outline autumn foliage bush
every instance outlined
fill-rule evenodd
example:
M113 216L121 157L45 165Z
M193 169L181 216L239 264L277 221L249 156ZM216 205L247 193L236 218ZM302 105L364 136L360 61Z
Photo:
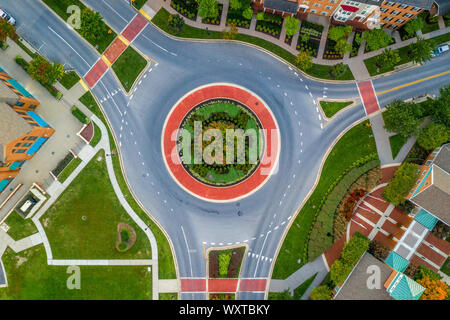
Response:
M447 284L446 283L439 280L432 280L428 275L423 278L417 281L420 284L424 287L425 287L425 290L420 298L420 300L444 300L448 297L449 293L449 288Z

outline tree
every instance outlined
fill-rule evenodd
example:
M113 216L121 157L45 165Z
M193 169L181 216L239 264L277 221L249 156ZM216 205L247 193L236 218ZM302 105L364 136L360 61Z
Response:
M404 29L407 33L410 37L411 36L415 35L415 33L423 28L425 23L424 19L421 17L416 17L416 18L411 20L405 24Z
M382 194L383 198L396 206L405 202L405 197L409 192L413 185L414 185L417 178L417 165L412 163L405 162L397 169L393 177L386 187Z
M431 60L432 56L432 51L434 48L432 41L428 41L423 39L424 38L418 38L417 42L412 44L411 43L411 48L410 55L412 59L414 62L422 64L427 61Z
M182 29L184 25L184 19L178 14L173 14L169 16L168 21L168 26L171 31L175 33L179 33Z
M291 16L289 16L284 19L285 23L284 25L286 30L286 35L290 37L291 36L292 36L300 29L299 20Z
M449 140L449 129L445 125L437 123L431 123L422 129L418 137L417 141L420 146L427 150L432 150L440 146Z
M107 25L103 22L103 18L101 16L99 12L95 12L90 9L86 8L81 11L81 23L80 34L86 39L91 42L94 42L100 39L108 30Z
M389 248L384 245L380 242L375 240L372 240L369 245L369 249L368 250L372 255L378 259L383 261L386 259L390 252Z
M236 10L237 10L241 9L242 5L240 0L230 0L229 4L231 9Z
M442 278L442 276L438 273L424 266L420 266L419 265L418 270L415 275L415 281L420 280L426 277L427 277L431 280L441 280Z
M346 39L347 38L342 38L337 41L334 49L341 55L345 55L345 53L350 52L352 48L352 44L348 43Z
M352 27L350 26L332 26L334 27L330 27L328 34L328 38L332 40L337 42L339 40L343 38L347 38L351 33L352 31Z
M230 40L235 39L235 38L238 33L238 28L237 30L236 24L232 23L230 23L228 27L230 29L225 28L222 32L222 38L225 39Z
M331 294L332 296L331 290L328 286L324 285L321 285L321 286L313 288L310 295L311 300L331 300Z
M364 32L363 37L364 40L366 40L366 49L372 51L380 49L385 47L392 43L393 41L389 35L382 29L380 29L374 28L374 29Z
M55 62L53 64L48 61L43 57L38 55L28 64L27 70L31 77L44 85L52 85L60 78L64 75L64 70L62 65Z
M401 61L398 51L394 50L390 49L385 49L382 54L378 55L376 58L376 65L379 67L388 67L390 68L398 64Z
M309 70L312 66L313 65L312 58L306 51L300 51L296 58L296 63L299 68L304 71L305 71Z
M354 266L345 262L340 259L337 259L333 264L330 270L330 279L333 281L334 285L338 285L345 281L348 276L352 270Z
M15 26L11 25L6 19L1 19L0 17L0 42L2 42L6 41L7 37L12 38L14 37L16 30Z
M214 18L218 16L219 12L218 6L218 2L215 0L199 0L198 12L199 16L203 19L210 18Z
M356 264L359 260L365 251L366 252L369 248L370 240L366 237L360 233L355 233L346 245L345 245L341 254L340 260L352 266Z
M417 281L417 282L425 288L425 290L422 295L421 294L420 300L445 300L449 295L449 289L448 285L444 282L437 280L432 280L429 276L425 276L425 277Z
M249 6L242 12L242 16L246 19L251 20L253 16L253 9Z
M450 85L446 85L440 89L440 96L438 99L434 100L431 106L431 116L434 121L441 124L445 125L446 127L450 127Z
M257 15L256 19L259 21L263 21L265 17L264 12L259 12Z
M332 77L337 78L343 75L346 71L346 67L342 62L332 66L331 71L331 73Z
M409 138L410 136L418 134L418 129L421 123L422 110L411 103L407 103L399 100L396 100L387 106L383 116L385 124L385 129L390 132L394 132L400 134L405 138Z

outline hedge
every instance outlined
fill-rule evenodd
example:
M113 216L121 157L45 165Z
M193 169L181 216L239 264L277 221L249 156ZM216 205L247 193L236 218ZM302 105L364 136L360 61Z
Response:
M74 156L71 152L69 152L64 159L62 159L52 171L53 175L57 178L60 174L71 161L73 160Z
M333 242L333 224L336 214L336 210L340 202L353 182L363 174L379 165L376 152L355 162L329 186L329 188L317 209L314 222L309 233L309 240L307 248L309 262L312 261L329 248Z

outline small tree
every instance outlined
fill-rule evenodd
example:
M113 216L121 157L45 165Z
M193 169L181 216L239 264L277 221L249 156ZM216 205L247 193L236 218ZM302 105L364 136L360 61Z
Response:
M229 4L231 9L236 10L237 10L241 9L242 5L240 0L230 0Z
M331 71L331 76L335 78L337 78L341 76L345 73L346 69L345 65L342 62L332 66Z
M352 48L352 44L348 43L346 39L347 38L342 38L337 41L334 49L341 55L345 55L345 53L350 52Z
M352 266L356 264L364 253L369 249L370 240L366 237L360 233L355 233L351 238L347 244L345 245L341 254L340 260Z
M257 15L256 19L259 21L263 21L265 18L264 12L259 12Z
M380 49L385 47L392 43L392 39L390 37L383 29L378 29L376 28L369 31L364 32L363 37L364 40L366 40L366 49L372 51Z
M420 300L446 300L449 295L449 289L448 285L444 282L437 280L432 280L429 276L425 276L425 277L417 281L417 282L425 288L425 290L422 295L421 294Z
M89 41L94 42L100 39L108 30L108 28L104 22L102 17L99 12L95 12L88 8L84 8L81 13L81 24L80 33L83 37Z
M6 19L1 19L0 17L0 42L2 42L6 41L7 37L12 38L14 37L16 30L15 26L11 25Z
M449 129L445 125L437 123L431 123L422 129L418 137L417 141L420 146L427 150L431 150L441 146L443 144L449 140Z
M385 124L385 129L390 132L394 132L400 134L405 138L409 138L410 136L418 134L418 129L421 123L420 119L422 115L422 111L413 104L411 103L406 103L400 100L396 100L387 106L383 116Z
M374 240L372 240L369 245L369 247L368 251L375 257L380 260L385 260L389 254L390 251L388 247L384 246L381 242Z
M450 127L450 85L446 85L440 89L440 97L437 99L432 101L430 108L431 110L431 116L434 121L441 124L445 125L446 127Z
M442 278L442 276L438 273L424 266L419 266L415 276L415 281L420 280L426 277L427 277L431 280L441 280Z
M415 35L417 31L421 30L424 26L425 22L422 17L416 17L416 18L411 20L405 24L404 29L407 33L410 37L411 36Z
M296 63L299 68L304 71L305 71L309 70L312 66L313 65L312 58L306 51L300 51L296 58Z
M253 16L253 9L249 6L242 12L242 16L246 19L251 20Z
M38 81L44 85L52 85L60 78L64 75L64 70L62 65L55 62L53 64L48 61L43 57L39 55L34 58L28 65L27 70L32 78Z
M289 16L284 19L285 20L285 24L284 24L286 31L286 35L290 37L294 35L299 29L300 28L299 21L299 20L291 16Z
M398 168L393 177L386 187L382 194L383 198L389 202L395 205L401 204L405 202L405 197L409 192L413 185L414 185L418 175L417 170L417 165L412 163L407 163L405 162Z
M218 2L215 0L199 0L198 12L199 16L203 19L210 18L214 18L218 16L219 12L218 6Z
M168 26L171 31L175 33L179 33L182 29L184 25L184 19L178 14L173 14L169 16L168 21Z
M331 296L332 294L331 290L328 286L324 285L321 285L321 286L313 288L312 292L311 290L310 299L313 300L331 300Z
M384 67L382 66L389 67L389 68L394 66L398 64L401 61L398 51L394 50L390 49L385 49L382 54L378 55L376 59L376 65L379 67Z
M222 38L225 39L230 40L235 39L236 35L238 34L238 30L235 23L230 23L227 30L227 28L225 28L222 32Z
M427 61L431 60L432 56L432 51L434 48L432 41L428 41L421 38L418 38L417 42L412 44L411 46L411 50L410 54L413 61L417 63L423 64Z
M352 27L350 26L333 26L332 28L331 26L328 32L328 38L332 40L337 42L339 40L343 38L347 38L351 33L352 31Z

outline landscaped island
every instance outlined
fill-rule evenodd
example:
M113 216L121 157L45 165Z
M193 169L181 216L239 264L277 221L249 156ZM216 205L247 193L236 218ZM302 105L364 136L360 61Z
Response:
M253 173L260 161L259 140L261 125L258 119L249 108L235 101L221 98L206 101L193 108L186 116L181 124L182 134L179 140L178 149L185 168L196 179L204 183L217 186L225 186L235 184L243 180ZM191 150L187 154L185 150Z

